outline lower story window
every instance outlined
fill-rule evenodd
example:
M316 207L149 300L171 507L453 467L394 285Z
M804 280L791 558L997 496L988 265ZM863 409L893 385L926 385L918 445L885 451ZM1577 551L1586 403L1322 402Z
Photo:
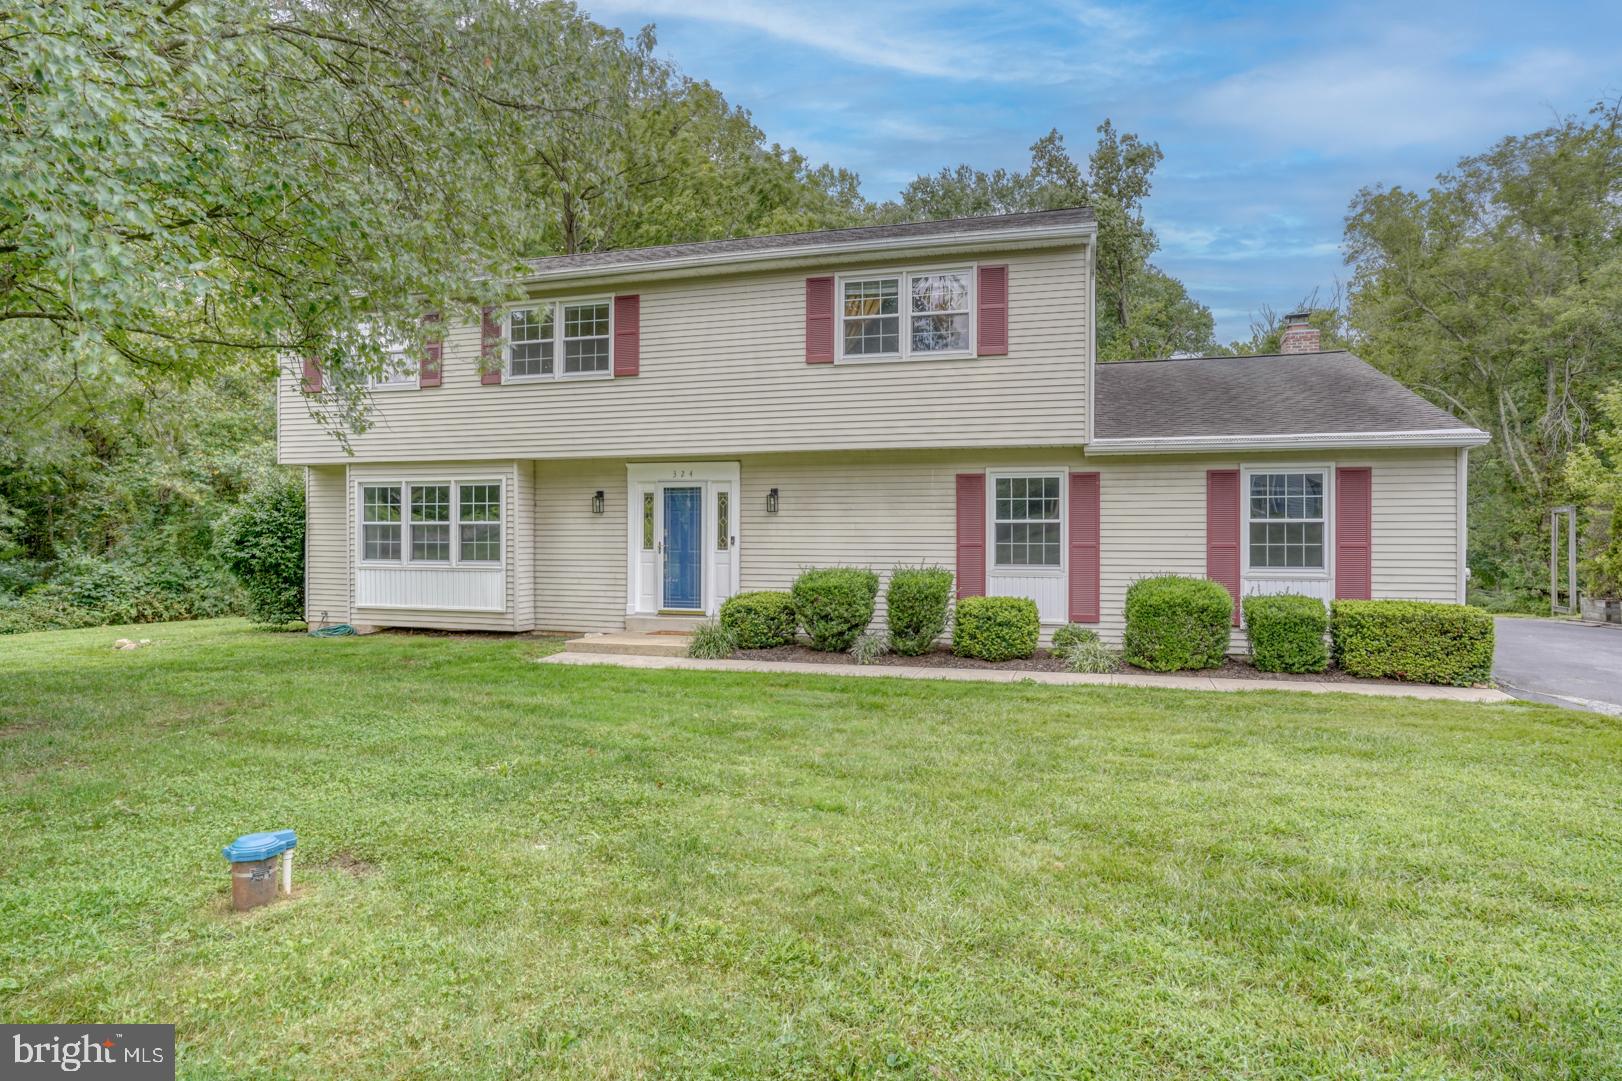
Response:
M1254 568L1278 568L1298 570L1325 570L1325 471L1292 471L1269 473L1252 473L1249 478L1248 539L1249 567Z
M994 491L994 563L1000 567L1035 567L1056 568L1061 565L1060 477L1055 475L996 477Z
M411 489L410 514L411 546L410 559L415 562L448 562L450 558L450 485L413 485Z
M462 561L479 562L498 562L501 558L501 484L462 484L458 486L460 500L459 557Z
M365 485L362 489L362 528L363 558L367 560L387 560L398 561L401 557L401 489L399 485Z

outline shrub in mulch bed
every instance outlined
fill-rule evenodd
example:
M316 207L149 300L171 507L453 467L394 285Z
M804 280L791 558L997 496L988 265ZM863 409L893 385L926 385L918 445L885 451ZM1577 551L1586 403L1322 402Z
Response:
M953 578L952 572L938 567L912 568L897 568L892 572L886 594L890 646L895 652L907 656L917 656L928 652L946 629Z
M810 638L812 649L839 653L847 650L871 622L875 611L879 579L871 570L852 568L808 569L798 577L792 586L792 598L799 623Z
M720 623L735 639L739 649L769 648L794 643L798 619L790 593L778 591L755 591L737 594L724 601L719 612Z
M1401 600L1337 600L1331 604L1331 631L1336 665L1353 676L1382 677L1437 684L1467 685L1491 680L1494 646L1493 616L1481 609L1465 605Z
M982 596L965 597L958 601L952 638L952 650L956 655L991 661L1005 661L1030 657L1035 653L1040 632L1039 613L1035 602L1027 598Z
M1228 647L1233 601L1225 586L1207 579L1165 575L1138 580L1128 588L1125 600L1124 658L1131 664L1157 673L1212 668L1223 665Z
M1329 625L1328 610L1319 598L1302 595L1281 594L1246 597L1242 604L1251 650L1251 661L1259 670L1293 673L1315 673L1324 671L1328 665L1327 635Z

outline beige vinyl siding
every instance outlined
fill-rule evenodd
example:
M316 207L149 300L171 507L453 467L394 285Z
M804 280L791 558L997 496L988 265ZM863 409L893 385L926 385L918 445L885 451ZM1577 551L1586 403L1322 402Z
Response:
M347 576L353 623L382 627L508 631L520 629L515 618L517 578L514 565L519 553L516 524L519 516L514 513L516 463L456 462L448 463L375 464L350 466L346 497L347 520L346 547L349 571ZM402 608L361 607L354 604L354 569L357 565L358 509L356 504L358 484L369 481L426 481L486 478L500 478L503 487L504 611L496 612Z
M347 468L343 466L312 466L305 469L306 523L305 605L307 621L318 626L350 621L350 581L345 529Z
M1085 459L1079 450L1000 450L902 451L884 453L739 456L742 483L737 505L740 590L787 589L805 566L869 566L885 578L895 565L955 565L955 474L968 471L1067 468L1101 472L1101 634L1117 643L1123 630L1124 593L1133 581L1159 572L1203 576L1205 569L1205 476L1207 469L1278 464L1369 465L1373 470L1373 587L1375 596L1454 601L1458 584L1457 459L1456 450L1190 456ZM356 611L354 621L384 625L561 630L588 632L623 628L626 604L627 521L625 461L577 460L510 464L513 488L522 493L526 471L533 470L533 540L510 542L508 590L523 590L515 562L528 563L533 575L533 621L526 619L524 599L511 596L513 616L487 617L469 613ZM347 597L354 541L352 495L344 501L340 470L313 470L311 516L311 596ZM466 474L472 466L354 467L347 491L362 474L403 477ZM333 514L337 491L336 514L349 514L349 527L341 534L316 519ZM779 488L781 513L766 514L766 492ZM512 497L509 524L523 521L522 494ZM605 514L590 513L591 495L605 491ZM882 592L876 622L883 623Z
M532 554L535 586L535 627L539 629L587 632L623 629L626 612L627 472L624 461L590 461L534 462L536 545ZM593 493L599 489L605 492L605 514L593 515L590 508Z
M535 628L535 579L536 561L531 557L536 548L535 516L537 504L535 488L535 463L527 460L515 463L514 490L510 514L513 524L514 545L509 564L512 568L514 621L516 630L527 631Z
M1008 355L996 357L806 365L804 279L811 274L864 270L877 264L853 263L747 275L593 286L592 295L641 294L640 376L632 378L479 383L480 327L458 325L447 334L442 387L374 394L371 429L349 437L356 461L696 457L780 451L952 446L1077 445L1086 441L1086 382L1092 329L1087 325L1087 249L1075 247L882 264L889 269L1007 262L1010 282ZM345 451L312 417L292 363L280 383L280 460L298 463L342 461Z

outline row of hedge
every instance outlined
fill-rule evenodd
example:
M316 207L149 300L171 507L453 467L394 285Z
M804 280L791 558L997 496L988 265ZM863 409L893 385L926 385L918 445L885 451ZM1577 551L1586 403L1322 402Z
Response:
M1265 671L1308 673L1326 671L1331 657L1341 670L1353 676L1460 685L1490 680L1495 632L1490 614L1465 605L1399 600L1336 600L1328 608L1318 599L1294 594L1246 597L1243 606L1254 666ZM1226 655L1233 612L1231 595L1219 582L1178 576L1160 576L1137 581L1128 590L1126 600L1125 658L1130 664L1156 672L1217 667Z
M866 661L885 651L913 657L927 653L952 622L952 648L957 655L997 661L1028 657L1035 651L1040 625L1035 603L1023 598L971 597L958 602L955 621L950 622L953 574L939 567L898 568L891 574L886 597L888 634L880 640L864 633L875 616L879 577L868 569L824 568L807 570L798 577L789 592L761 591L738 594L722 603L719 622L725 641L740 649L762 649L791 644L802 630L814 650L854 652Z

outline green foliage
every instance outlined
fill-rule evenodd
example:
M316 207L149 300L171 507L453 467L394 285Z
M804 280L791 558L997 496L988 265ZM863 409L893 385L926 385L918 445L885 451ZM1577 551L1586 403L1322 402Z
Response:
M1599 396L1598 409L1604 423L1596 428L1591 443L1575 447L1566 465L1566 479L1575 497L1583 502L1588 528L1581 547L1583 557L1579 562L1579 590L1589 595L1604 598L1622 598L1622 381L1610 387Z
M1466 685L1491 681L1494 646L1494 625L1490 613L1465 605L1395 600L1338 600L1331 604L1331 628L1335 663L1353 676L1392 678L1425 683Z
M723 602L719 616L720 623L734 638L739 649L762 649L791 644L795 641L797 619L792 598L789 593L777 591L756 591L737 594Z
M1323 602L1317 598L1290 594L1245 597L1243 611L1250 644L1252 662L1259 670L1295 673L1322 672L1327 668L1328 658L1326 639L1328 631L1328 612Z
M23 593L0 600L0 634L130 623L143 623L214 617L237 611L241 600L235 588L218 565L198 565L174 559L135 563L75 552L51 565L51 577Z
M891 640L883 633L864 632L856 637L847 651L858 665L867 665L875 663L878 659L891 651Z
M1567 459L1590 441L1602 393L1622 376L1622 201L1622 102L1598 105L1588 119L1567 118L1539 132L1504 139L1484 153L1465 158L1426 192L1370 187L1356 195L1346 222L1345 247L1355 270L1350 292L1351 319L1362 357L1492 436L1492 443L1471 453L1470 569L1476 584L1493 591L1547 591L1548 509L1569 501ZM1602 530L1584 542L1583 559L1601 559L1610 542ZM1602 564L1589 563L1590 569L1608 576Z
M1227 651L1233 608L1232 598L1221 584L1205 579L1168 575L1142 579L1129 586L1125 600L1124 658L1133 665L1153 671L1173 671L1216 667L1223 663Z
M929 652L935 641L946 631L953 580L952 571L937 567L909 568L898 567L892 572L886 592L887 620L891 645L896 653L906 656L918 656Z
M952 646L955 655L997 662L1031 657L1035 652L1040 632L1039 613L1034 601L1027 598L983 596L961 598L957 603L953 625Z
M699 659L727 659L738 648L738 644L731 632L717 621L710 620L700 623L694 630L689 644L688 656Z
M1078 646L1100 642L1099 634L1095 629L1072 623L1068 623L1053 631L1051 650L1055 655L1064 656L1071 650Z
M1104 674L1116 671L1120 665L1120 658L1118 653L1096 638L1079 640L1067 648L1061 655L1069 672L1091 674Z
M226 567L238 578L246 595L248 616L262 624L280 624L304 619L304 575L305 503L303 485L294 473L272 474L244 495L239 504L221 516L216 533L216 550Z
M791 591L796 614L800 625L811 639L811 648L824 651L841 652L847 650L871 622L875 611L879 581L878 576L869 570L853 568L808 569L795 580Z
M1170 355L1175 352L1202 352L1214 347L1214 322L1210 310L1190 297L1183 284L1149 263L1159 241L1145 220L1143 206L1151 190L1151 175L1163 156L1157 144L1117 131L1107 118L1097 129L1098 140L1083 169L1066 148L1063 135L1054 129L1031 146L1031 167L1025 172L998 169L986 174L966 164L915 178L902 192L899 203L886 203L874 211L879 220L922 220L1082 206L1090 206L1098 217L1097 294L1097 347L1101 361Z

